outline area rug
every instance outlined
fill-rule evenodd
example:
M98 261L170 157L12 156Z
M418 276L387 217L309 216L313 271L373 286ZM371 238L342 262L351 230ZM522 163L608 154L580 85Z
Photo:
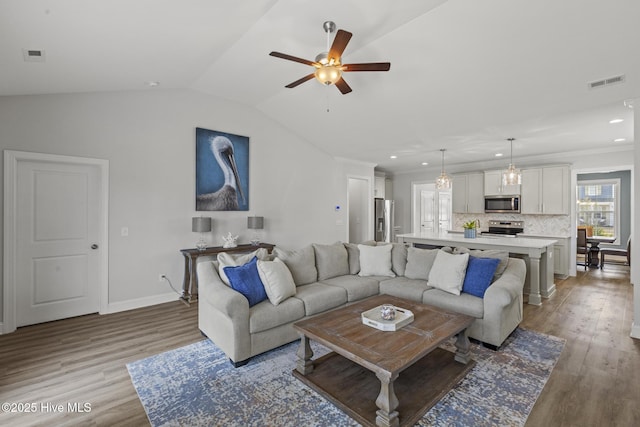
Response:
M132 381L152 426L350 426L358 424L340 410L292 376L291 371L295 366L298 341L256 357L243 367L233 368L225 354L208 339L197 343L131 363L127 365ZM424 426L523 426L557 361L566 340L518 328L505 342L499 351L493 351L472 343L472 356L477 363L467 376L424 416L417 425ZM315 357L327 353L327 349L312 342ZM453 340L445 344L445 349L455 351Z

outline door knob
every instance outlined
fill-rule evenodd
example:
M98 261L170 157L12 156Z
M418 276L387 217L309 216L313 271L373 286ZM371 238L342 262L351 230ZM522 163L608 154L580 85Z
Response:
M98 244L92 244L91 247L91 249L95 250L98 249L99 245L98 247Z

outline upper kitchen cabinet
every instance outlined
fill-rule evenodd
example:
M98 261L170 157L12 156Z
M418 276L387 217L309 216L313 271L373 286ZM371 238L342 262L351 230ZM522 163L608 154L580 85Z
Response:
M522 170L521 199L521 214L544 214L569 215L570 199L570 175L568 166L555 166L553 167L547 167Z
M470 173L466 174L453 175L452 180L452 209L454 213L484 213L484 200L483 185L484 173Z
M499 195L519 195L521 191L520 185L503 185L502 176L503 170L498 170L496 171L484 171L484 195L490 196Z

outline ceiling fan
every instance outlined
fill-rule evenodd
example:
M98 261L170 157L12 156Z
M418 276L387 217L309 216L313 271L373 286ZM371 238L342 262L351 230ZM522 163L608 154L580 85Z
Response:
M327 21L322 25L327 35L327 52L323 52L317 55L314 62L312 61L278 52L273 51L268 55L312 66L316 68L315 72L307 75L285 86L288 88L293 88L315 77L317 80L326 85L335 84L342 94L346 94L352 91L351 87L345 81L342 76L342 72L381 71L388 71L390 68L390 62L347 64L342 64L342 54L351 38L353 34L347 31L340 29L338 30L330 47L329 48L330 36L336 29L335 22Z

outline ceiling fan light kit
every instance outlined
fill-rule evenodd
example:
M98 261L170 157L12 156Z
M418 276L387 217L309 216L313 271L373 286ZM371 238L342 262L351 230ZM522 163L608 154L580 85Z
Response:
M513 142L516 138L509 138L506 140L510 141L510 147L511 151L510 162L508 169L504 171L502 175L503 185L521 185L521 171L514 166L513 161Z
M345 49L353 34L347 31L339 29L337 32L332 44L330 46L330 35L336 30L336 25L331 21L327 21L323 23L323 28L327 35L327 51L321 53L316 56L315 61L311 61L279 52L273 51L269 55L276 57L296 62L315 67L315 72L307 75L285 86L288 88L293 88L305 82L314 78L324 85L335 85L343 95L352 91L351 87L345 81L342 76L343 72L380 71L388 71L390 68L390 62L378 63L342 64L341 56Z

